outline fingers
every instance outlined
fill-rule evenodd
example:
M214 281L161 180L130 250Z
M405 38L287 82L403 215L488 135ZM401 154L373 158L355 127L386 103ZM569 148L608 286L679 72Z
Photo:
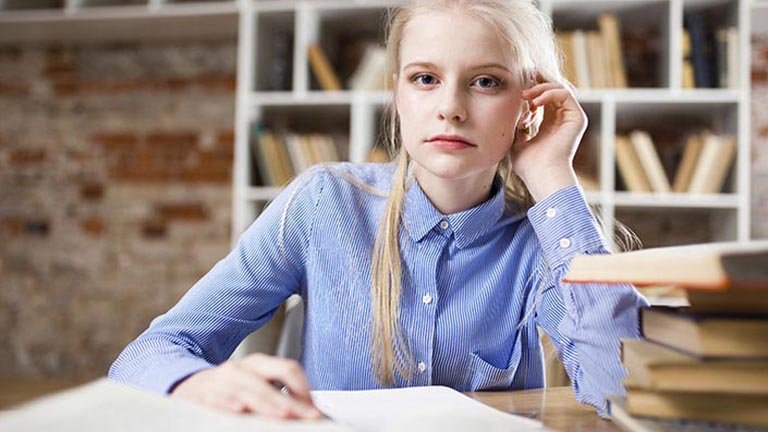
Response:
M239 373L235 376L244 392L238 395L247 402L250 409L260 414L270 416L273 412L277 418L304 418L317 419L322 418L322 413L313 405L309 391L309 385L300 366L294 360L280 359L262 355L258 355L254 358L246 358L233 364ZM301 397L292 393L290 396L285 396L268 381L276 379L284 382L291 381L291 385L298 390L304 389L304 393Z
M296 361L275 358L261 354L247 357L243 360L226 362L219 366L196 373L181 383L171 395L190 400L222 410L235 413L251 412L266 417L282 419L323 419L323 414L312 404L307 381L303 371ZM287 384L296 395L286 396L273 386L270 380L278 379Z
M569 109L581 111L581 108L576 99L575 95L571 89L559 83L549 82L539 84L525 90L521 93L522 97L529 102L531 111L541 106L545 106L551 103L557 106L564 106Z
M247 357L241 361L242 366L255 373L269 380L276 380L281 382L287 386L290 392L292 397L311 404L310 386L302 368L298 362L294 360L267 356L256 354L257 355Z

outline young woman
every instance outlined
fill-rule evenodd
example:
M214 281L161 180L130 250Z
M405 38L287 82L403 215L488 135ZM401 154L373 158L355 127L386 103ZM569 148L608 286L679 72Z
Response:
M312 404L309 390L446 385L461 391L536 388L545 385L538 325L549 334L570 377L577 400L594 406L604 416L606 395L623 393L619 339L639 337L638 309L647 303L632 286L569 285L560 282L575 254L608 253L604 239L574 174L572 158L587 126L586 116L561 74L550 21L528 0L423 0L396 10L388 29L388 65L393 88L390 139L396 159L390 164L335 164L315 167L296 178L242 235L233 251L192 287L176 306L160 317L117 358L108 375L114 380L229 410L285 418L317 418L321 415ZM299 293L306 304L301 362L256 354L237 360L227 360L240 341L268 321L286 297ZM294 397L284 397L270 384L273 379L284 382Z

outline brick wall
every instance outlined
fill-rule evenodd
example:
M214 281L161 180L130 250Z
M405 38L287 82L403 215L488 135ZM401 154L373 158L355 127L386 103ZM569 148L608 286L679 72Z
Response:
M146 327L150 319L166 310L229 249L236 56L236 41L228 41L78 46L0 48L0 329L0 375L79 376L101 375L123 347Z

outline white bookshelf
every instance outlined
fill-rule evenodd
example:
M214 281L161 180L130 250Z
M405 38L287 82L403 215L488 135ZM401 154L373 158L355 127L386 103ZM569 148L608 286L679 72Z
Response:
M657 73L659 84L652 88L606 89L579 89L576 94L590 117L589 136L597 154L599 190L587 192L588 199L600 213L607 235L613 231L616 213L641 209L645 212L678 209L717 213L711 228L711 241L727 240L744 241L749 240L749 170L749 45L751 2L742 0L540 0L540 8L551 16L556 29L589 25L600 12L613 12L620 18L622 25L647 26L657 30L662 43L658 55ZM269 118L272 112L322 113L331 107L336 110L349 109L341 120L349 137L349 160L362 163L374 143L377 131L377 115L389 101L388 92L322 91L310 88L310 71L306 54L308 44L316 41L323 42L323 31L343 23L377 26L378 12L401 1L332 0L292 1L267 0L241 3L240 12L248 23L241 26L240 43L251 48L241 51L238 96L237 158L239 171L234 186L233 240L252 222L267 201L280 192L279 188L252 185L250 175L250 161L241 161L243 156L250 158L251 125ZM725 192L720 194L639 194L616 190L616 172L614 150L614 134L633 125L649 129L668 117L676 119L681 116L735 135L738 143L737 158ZM720 89L682 89L681 39L684 12L703 8L721 8L722 25L734 25L740 30L740 87ZM255 63L264 47L258 37L260 24L269 26L272 18L294 33L292 89L288 91L269 91L252 84L267 65Z

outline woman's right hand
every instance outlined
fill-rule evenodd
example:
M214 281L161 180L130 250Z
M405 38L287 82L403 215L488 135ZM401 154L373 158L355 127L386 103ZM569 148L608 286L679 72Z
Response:
M303 370L297 361L256 353L240 359L227 361L218 366L195 373L184 380L173 389L171 396L196 402L227 411L238 413L253 413L268 417L283 419L320 419L325 416L312 403L309 383ZM290 392L290 396L284 395L273 385L272 381L282 382Z

